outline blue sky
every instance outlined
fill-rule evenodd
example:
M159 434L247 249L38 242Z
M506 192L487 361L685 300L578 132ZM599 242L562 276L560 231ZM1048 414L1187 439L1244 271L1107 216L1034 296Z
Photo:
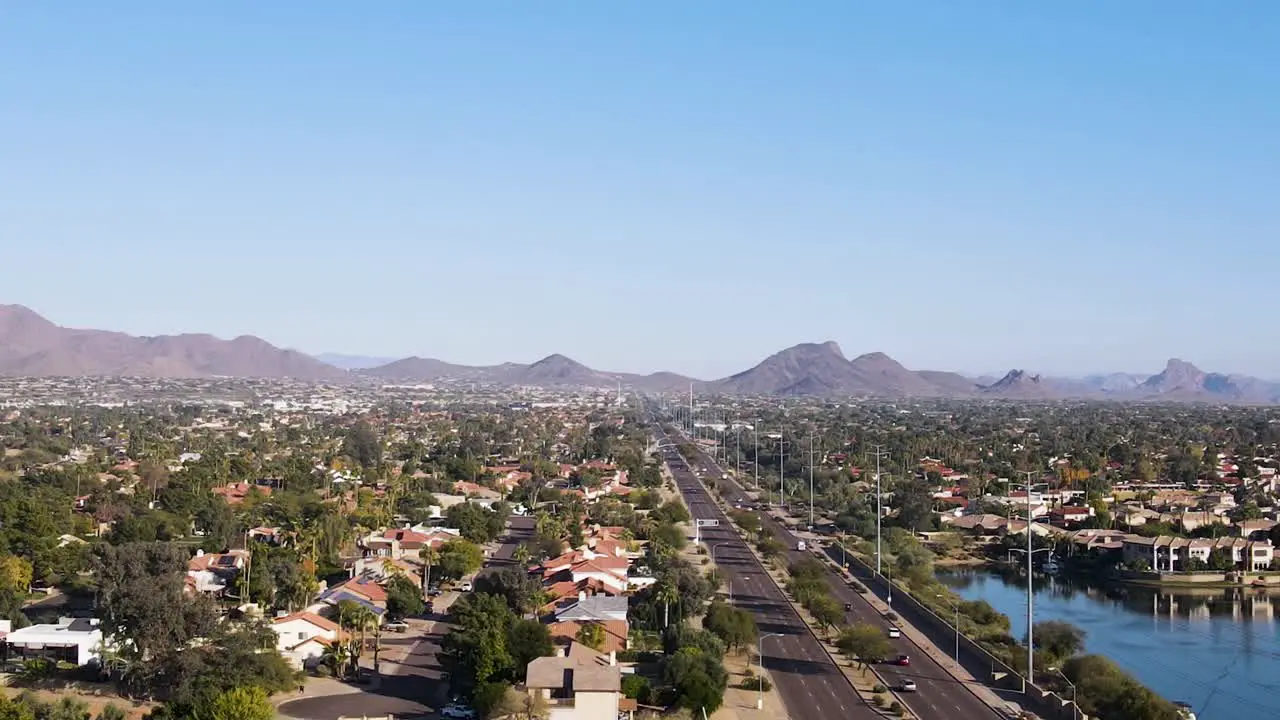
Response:
M602 369L724 375L795 342L837 339L848 355L883 350L910 367L985 372L1021 367L1044 372L1155 371L1172 355L1214 370L1280 376L1276 278L1280 263L1280 5L1269 2L774 2L278 2L4 4L0 17L0 302L24 303L63 325L155 333L254 334L305 351L431 356L458 362L528 361L559 351Z

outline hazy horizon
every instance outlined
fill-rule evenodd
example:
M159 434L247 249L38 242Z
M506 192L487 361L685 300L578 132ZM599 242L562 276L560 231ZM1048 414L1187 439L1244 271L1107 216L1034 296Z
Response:
M6 301L29 306L59 324L151 335L204 331L222 337L250 334L310 353L431 357L472 366L564 354L595 368L623 372L669 370L707 379L728 376L796 343L835 339L849 357L878 350L912 368L1000 375L1012 367L1059 378L1131 369L1150 375L1178 356L1208 371L1280 378L1280 339L1268 334L1274 268L1279 266L1280 79L1270 70L1280 65L1280 6L1250 5L1248 11L1159 3L1020 5L988 1L869 6L825 0L800 5L711 2L692 4L430 4L250 3L12 6L0 31L0 63L22 70L0 76L8 111L0 115L0 214L6 219Z

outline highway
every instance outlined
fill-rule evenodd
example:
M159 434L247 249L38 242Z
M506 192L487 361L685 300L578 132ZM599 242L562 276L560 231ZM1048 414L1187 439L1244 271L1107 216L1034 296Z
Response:
M790 716L794 718L812 716L874 719L879 715L866 706L856 691L826 653L739 535L673 446L668 444L661 452L694 519L717 519L721 526L702 528L703 543L712 548L715 564L727 579L734 605L750 611L755 618L761 637L774 633L781 635L763 639L764 665Z
M933 719L990 720L1001 716L950 674L904 634L902 638L889 640L898 653L910 656L911 664L905 667L880 663L876 669L892 688L898 688L907 680L915 681L918 691L897 693L902 701L915 716L926 720ZM854 610L845 614L850 622L864 622L887 629L892 623L883 618L862 594L854 590L840 574L828 566L828 579L833 595L842 603L849 603ZM726 477L711 458L699 450L701 458L695 461L705 469L703 479L717 479L722 497L731 504L751 505L755 503L736 482ZM804 539L795 535L783 524L766 512L758 512L762 526L772 532L775 537L788 546L787 561L792 562L816 556L811 547L799 552L797 543Z

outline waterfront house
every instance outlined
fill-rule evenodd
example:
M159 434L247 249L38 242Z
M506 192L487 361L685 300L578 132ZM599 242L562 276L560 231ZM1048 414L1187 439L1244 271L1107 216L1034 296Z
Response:
M1227 553L1231 559L1235 569L1249 572L1269 569L1274 558L1274 550L1269 540L1252 541L1237 537L1207 538L1192 539L1167 536L1153 537L1128 537L1123 540L1122 557L1127 564L1141 559L1149 563L1153 570L1161 572L1187 571L1189 560L1195 559L1206 564L1214 552Z

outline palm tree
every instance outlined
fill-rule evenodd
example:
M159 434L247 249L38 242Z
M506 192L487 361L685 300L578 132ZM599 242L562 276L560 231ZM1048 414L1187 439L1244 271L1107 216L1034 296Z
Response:
M680 598L677 588L672 585L667 583L660 584L655 594L655 599L663 603L664 609L664 628L669 627L669 607L671 603L678 602Z
M523 544L519 544L513 551L512 556L512 560L514 563L523 567L527 565L531 559L531 553L527 545Z
M429 546L423 548L420 552L420 558L424 565L425 569L423 584L424 590L430 587L430 577L432 567L439 562L439 552L434 548Z

